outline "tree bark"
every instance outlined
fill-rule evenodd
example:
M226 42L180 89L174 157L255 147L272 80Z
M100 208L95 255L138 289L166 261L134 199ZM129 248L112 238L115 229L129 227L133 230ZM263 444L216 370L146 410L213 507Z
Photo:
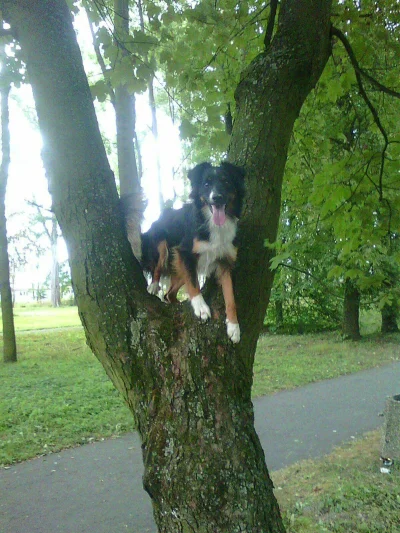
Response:
M344 339L354 340L355 341L361 338L359 322L360 298L360 293L358 289L351 280L347 279L345 282L344 303L343 312L342 335Z
M230 150L230 160L245 165L248 172L248 195L239 239L241 243L236 280L243 339L236 349L227 339L224 321L217 319L208 324L199 323L187 305L168 306L147 294L143 275L130 250L118 208L118 196L98 129L89 90L66 4L60 0L2 0L3 11L21 43L34 93L40 125L46 148L45 161L56 215L68 245L73 283L79 310L89 344L134 414L142 441L144 466L144 485L152 500L155 518L160 532L234 533L239 531L273 533L284 531L259 439L255 431L251 397L252 371L256 342L262 326L272 281L272 274L266 270L271 252L264 248L264 239L275 240L278 221L282 177L292 127L303 102L320 75L329 54L329 18L331 3L326 0L288 0L282 4L276 36L265 54L259 55L244 73L237 92L237 113Z
M0 90L1 96L1 126L2 134L1 138L2 152L2 160L0 168L0 290L2 315L3 335L3 359L5 363L17 361L17 353L13 309L13 303L11 287L6 223L5 208L5 199L10 159L9 109L9 99L10 85L1 79L2 83Z

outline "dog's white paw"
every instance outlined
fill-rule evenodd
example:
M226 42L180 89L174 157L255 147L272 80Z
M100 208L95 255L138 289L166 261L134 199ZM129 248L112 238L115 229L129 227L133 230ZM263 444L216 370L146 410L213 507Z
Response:
M211 312L209 307L204 300L203 296L200 294L192 298L191 302L195 315L199 318L204 321L210 318L211 318Z
M235 344L239 342L240 340L240 328L238 323L234 323L230 322L227 318L226 322L227 326L227 334L229 339Z
M148 285L147 290L148 293L154 295L158 295L159 289L160 291L160 286L158 282L153 282Z

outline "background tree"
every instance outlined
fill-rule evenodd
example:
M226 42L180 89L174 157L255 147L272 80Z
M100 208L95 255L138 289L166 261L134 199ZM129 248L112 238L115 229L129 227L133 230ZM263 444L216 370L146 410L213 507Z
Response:
M5 208L5 199L10 159L9 109L9 96L11 84L5 51L3 47L0 57L2 65L2 70L0 78L1 114L1 138L2 158L0 168L0 290L3 331L3 358L5 363L17 361L17 352L13 312L13 304L10 280L10 270L8 250Z
M277 252L288 267L292 265L304 272L309 272L307 294L315 294L323 278L325 287L331 286L325 294L333 311L337 307L338 289L342 298L350 294L345 288L350 283L360 294L366 305L382 308L387 298L391 302L391 268L384 268L384 258L391 256L393 265L399 260L393 244L393 236L399 222L399 191L398 187L399 153L397 116L399 111L399 94L395 89L398 82L398 58L399 46L396 30L399 20L398 11L392 2L358 2L346 1L335 5L333 20L337 44L313 95L306 103L296 124L289 154L283 196L287 213L281 224L281 233L286 239L284 245ZM358 323L358 305L345 305L349 317L342 323ZM306 266L312 258L317 269L325 264L325 274L318 276ZM300 294L305 275L296 275L296 293ZM309 304L302 293L302 311L306 312ZM287 220L291 220L292 232L288 231ZM376 46L383 35L382 46ZM357 59L362 57L362 67ZM278 256L275 265L281 263Z
M60 277L60 269L58 257L58 241L59 237L58 230L58 224L55 216L49 209L47 214L44 213L45 209L34 201L27 203L36 209L36 215L31 218L29 228L27 232L31 241L35 246L39 245L37 248L37 254L41 255L43 251L39 243L41 238L45 237L50 245L51 255L50 287L51 299L51 303L53 307L59 307L61 304ZM42 229L37 231L37 225ZM33 232L34 238L29 235Z
M260 443L254 429L253 409L250 397L255 346L263 322L273 276L263 274L271 254L264 246L264 239L275 240L279 214L281 184L292 127L304 101L320 76L330 51L330 1L295 0L282 3L276 35L267 49L261 50L243 73L236 94L236 114L230 146L230 160L244 165L248 171L248 195L240 236L241 244L236 281L243 340L236 350L226 339L225 325L220 320L204 326L196 321L187 306L169 307L147 295L143 276L129 249L118 208L118 196L98 129L89 91L67 8L60 0L35 2L8 0L1 2L3 11L23 49L35 97L40 127L45 140L45 163L51 182L54 209L69 247L72 276L80 314L91 347L135 414L143 443L145 471L144 484L151 497L158 528L163 531L226 531L245 530L277 532L283 529ZM255 278L259 282L257 291L252 290Z

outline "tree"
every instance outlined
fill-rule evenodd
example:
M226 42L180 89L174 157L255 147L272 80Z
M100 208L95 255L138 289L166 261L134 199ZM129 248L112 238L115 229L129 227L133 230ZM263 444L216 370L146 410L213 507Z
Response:
M136 156L137 151L140 160L139 149L136 132L136 104L134 88L135 79L131 47L133 42L130 33L130 0L113 0L113 28L111 34L103 27L98 31L104 40L102 44L112 65L108 68L101 52L99 42L91 20L92 17L99 23L107 10L106 6L91 2L84 2L87 13L97 59L104 77L100 85L100 98L104 99L107 93L115 110L117 144L118 172L121 195L135 194L140 197L141 193L140 176ZM140 216L138 216L137 228L131 232L134 250L139 250L140 235ZM137 145L135 150L135 140Z
M89 344L134 414L142 441L144 465L144 485L152 500L155 517L160 531L187 531L208 532L261 531L275 533L284 531L261 446L255 430L251 391L254 355L274 275L265 271L272 253L264 245L265 237L274 242L278 224L282 179L291 132L302 105L321 74L330 52L330 0L289 0L282 2L276 35L244 70L236 92L236 115L231 138L229 159L246 167L248 194L239 237L240 243L236 280L238 305L243 339L236 349L226 338L225 325L221 319L208 324L199 324L187 305L168 306L147 294L144 277L130 250L124 231L115 183L106 158L68 9L62 0L3 0L0 5L22 47L35 98L40 128L45 141L44 161L51 184L54 210L69 248L72 278L79 311ZM207 293L217 296L210 284ZM221 304L215 296L216 310Z
M60 270L58 258L58 240L59 236L58 231L58 224L55 215L50 211L48 215L43 214L43 207L34 202L27 202L33 207L35 207L37 212L35 216L30 218L28 235L31 231L34 235L34 240L33 242L37 244L37 255L39 255L43 252L39 244L39 240L42 236L46 236L50 244L52 262L50 276L50 281L51 303L53 307L57 307L61 306L60 275L59 276ZM39 224L43 231L40 233L34 230L36 224Z
M400 93L394 89L398 86L399 72L397 59L400 48L397 29L399 21L399 13L394 2L354 2L349 0L336 4L333 22L334 46L332 55L312 97L305 104L295 127L290 149L283 195L286 214L282 219L280 233L286 240L282 250L285 264L309 273L309 285L305 288L304 275L297 275L297 284L291 283L292 294L304 290L308 298L317 292L323 284L329 308L334 311L338 293L345 294L345 280L349 279L362 296L362 303L382 308L386 300L392 300L393 268L399 261L398 251L394 245L394 235L399 225L399 189L397 185L399 168L398 118ZM288 232L287 219L295 231ZM321 241L321 234L329 238Z
M2 57L2 74L0 82L1 106L1 137L2 159L0 169L0 289L3 330L3 356L4 362L17 362L17 354L13 310L13 303L10 279L10 268L8 250L5 209L5 199L10 159L9 109L9 104L10 82L7 78L7 68L5 64L5 55L3 52Z

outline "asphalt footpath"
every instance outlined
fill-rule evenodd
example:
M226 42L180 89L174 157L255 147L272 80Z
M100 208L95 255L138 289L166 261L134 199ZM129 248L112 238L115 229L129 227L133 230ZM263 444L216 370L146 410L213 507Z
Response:
M35 459L0 470L0 533L155 533L156 529L153 521L150 500L142 488L143 469L140 444L137 434L133 433ZM290 391L286 391L256 399L255 404L256 427L264 449L268 468L275 470L307 458L315 458L330 453L333 447L381 426L386 398L400 393L400 361L389 365L351 375L316 383Z

